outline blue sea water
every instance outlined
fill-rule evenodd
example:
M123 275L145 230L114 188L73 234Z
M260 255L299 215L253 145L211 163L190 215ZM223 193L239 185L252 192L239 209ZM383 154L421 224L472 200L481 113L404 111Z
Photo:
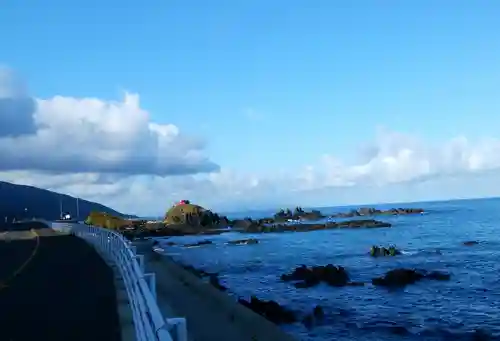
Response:
M262 299L273 299L305 316L317 303L323 307L327 316L324 323L309 330L300 323L281 327L301 340L321 341L328 340L484 340L474 333L477 329L486 332L494 341L500 338L500 199L472 200L389 205L376 205L377 208L402 207L423 207L427 214L376 218L393 223L391 228L349 230L345 229L295 233L243 235L236 233L198 237L175 237L168 240L185 243L206 239L213 240L215 244L197 248L163 247L175 259L202 269L219 272L221 281L235 297L248 297L253 294ZM379 276L396 267L413 267L431 270L441 270L451 273L451 281L423 281L400 290L392 291L373 286L336 288L323 285L306 289L297 289L288 283L281 282L278 277L299 265L325 265L329 263L345 266L353 280L370 282L371 278ZM367 253L372 244L383 245L395 244L405 252L399 257L371 258ZM224 241L251 237L260 239L259 245L225 246ZM344 211L350 208L322 208L325 213ZM464 247L463 242L471 240L479 241L478 245ZM265 216L270 212L260 212Z

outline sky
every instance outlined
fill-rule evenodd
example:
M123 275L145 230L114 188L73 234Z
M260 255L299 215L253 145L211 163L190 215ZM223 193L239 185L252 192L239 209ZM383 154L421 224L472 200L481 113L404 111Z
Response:
M6 0L0 13L0 180L33 185L104 203L123 212L147 215L161 214L176 200L189 199L211 209L225 211L279 207L287 205L318 206L496 196L500 194L500 9L499 1L431 0L409 1L245 0L96 1Z

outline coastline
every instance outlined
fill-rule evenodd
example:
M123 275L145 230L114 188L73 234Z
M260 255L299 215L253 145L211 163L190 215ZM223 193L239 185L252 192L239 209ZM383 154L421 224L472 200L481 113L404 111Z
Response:
M283 331L275 324L240 304L228 295L202 280L183 268L167 255L162 255L152 250L150 242L134 242L139 254L144 254L146 271L155 273L157 286L157 298L160 308L167 317L179 315L187 318L187 327L190 340L203 341L223 340L232 341L236 340L247 341L292 341L297 339Z

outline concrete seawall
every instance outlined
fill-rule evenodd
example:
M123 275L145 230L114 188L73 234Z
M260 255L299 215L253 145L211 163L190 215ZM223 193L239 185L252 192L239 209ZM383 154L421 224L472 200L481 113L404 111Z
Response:
M138 242L133 244L138 247L138 253L144 254L147 271L156 273L158 303L166 317L174 317L179 316L187 318L188 332L191 340L200 341L292 341L296 339L282 331L279 327L235 301L235 299L220 291L187 271L167 256L163 256L151 250L151 243Z

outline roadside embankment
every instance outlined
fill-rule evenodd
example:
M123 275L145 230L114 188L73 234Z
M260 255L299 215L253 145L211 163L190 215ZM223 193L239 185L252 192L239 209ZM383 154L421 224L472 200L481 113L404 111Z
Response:
M211 341L215 340L222 341L290 341L297 340L287 334L276 325L238 303L232 298L209 284L204 282L183 268L169 257L161 255L151 250L151 244L142 242L142 245L134 243L138 248L138 253L145 255L145 263L147 271L156 273L158 303L166 317L186 317L188 333L191 340L198 341Z

